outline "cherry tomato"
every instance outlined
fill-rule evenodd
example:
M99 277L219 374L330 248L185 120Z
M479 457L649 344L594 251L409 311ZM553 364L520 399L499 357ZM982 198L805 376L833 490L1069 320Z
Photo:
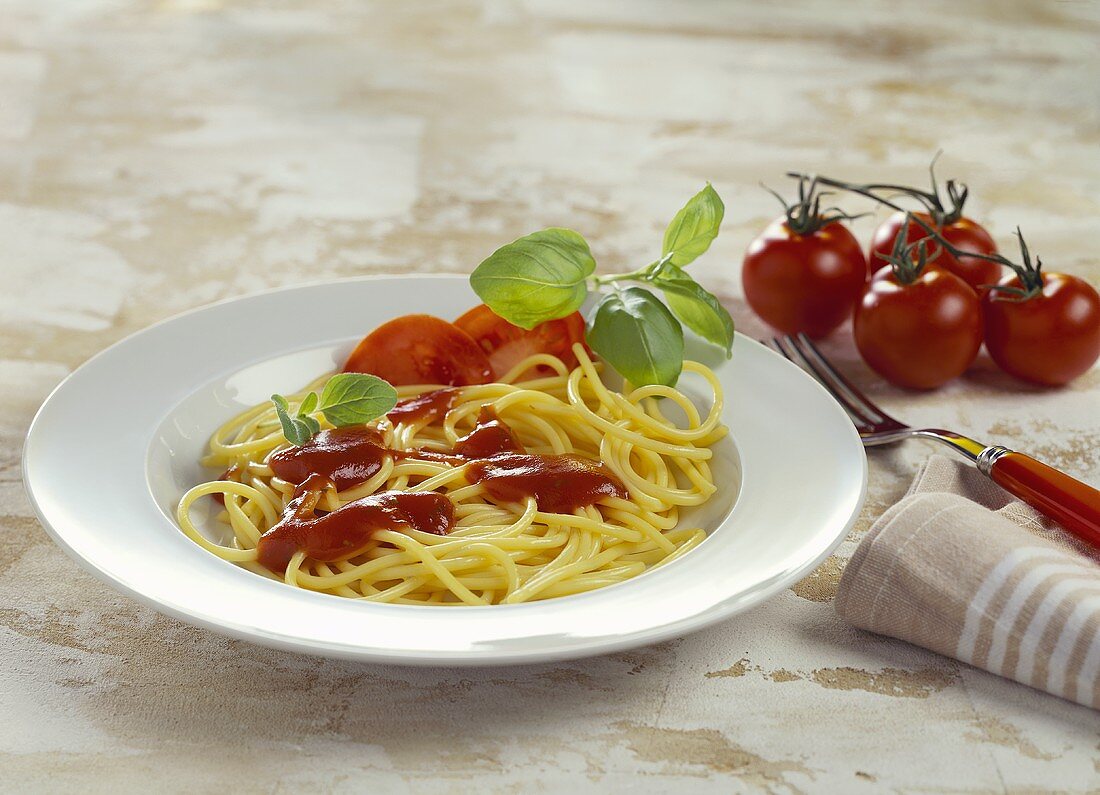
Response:
M767 323L785 333L803 332L814 338L826 336L849 317L867 280L868 267L858 241L842 223L834 221L804 235L792 231L785 217L772 222L750 245L743 261L742 280L746 299L753 310Z
M360 372L374 374L396 386L404 385L433 384L459 386L488 383L492 380L493 373L487 357L475 341L466 333L449 322L430 315L416 314L399 317L383 324L363 338L344 365L344 372Z
M950 272L934 266L926 266L910 284L903 284L891 269L878 271L868 284L854 315L854 338L860 354L871 368L895 385L916 389L928 389L937 387L962 374L975 359L982 342L981 305L976 294L967 283Z
M946 250L941 250L933 262L936 266L949 271L960 277L976 290L998 283L1003 275L1002 267L997 263L971 257L957 258ZM992 238L984 228L966 217L962 217L957 221L944 225L936 230L952 245L962 250L989 255L998 253ZM904 223L905 214L899 212L890 216L875 230L871 243L869 258L871 270L875 273L888 265L883 257L891 255L895 240ZM915 220L910 220L907 232L907 243L911 244L928 236L927 232ZM926 213L911 213L929 225L933 225L932 217Z
M996 365L1015 377L1045 385L1063 385L1087 371L1100 356L1100 296L1094 288L1082 279L1061 273L1043 273L1041 290L1030 297L1022 299L995 291L989 291L983 300L986 346ZM1018 276L1010 276L1000 283L1010 288L1024 289Z
M584 343L585 321L578 311L563 318L545 322L530 330L526 330L510 323L497 315L484 303L468 311L455 321L455 325L474 339L488 357L493 370L497 377L502 377L521 361L529 356L540 353L550 354L559 358L570 368L575 367L578 362L572 350L574 343ZM539 371L552 372L549 368L540 367Z

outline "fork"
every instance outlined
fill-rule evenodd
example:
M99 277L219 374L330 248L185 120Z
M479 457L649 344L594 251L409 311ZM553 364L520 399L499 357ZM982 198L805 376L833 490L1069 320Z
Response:
M913 428L890 416L871 401L834 367L806 335L801 334L776 337L763 343L812 374L845 409L854 423L865 447L884 445L914 437L932 439L947 445L973 462L979 470L1007 491L1051 518L1072 534L1100 549L1100 491L1038 460L1000 445L986 445L955 432L937 428Z

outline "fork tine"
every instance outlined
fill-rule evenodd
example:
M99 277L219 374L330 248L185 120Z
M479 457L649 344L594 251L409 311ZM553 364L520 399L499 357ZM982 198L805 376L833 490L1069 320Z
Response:
M806 334L801 333L793 341L795 346L817 372L819 367L827 378L834 383L853 402L862 407L867 414L878 419L871 419L876 423L886 422L901 425L902 424L882 410L868 398L833 366Z
M763 338L758 341L786 358L789 358L783 348L779 345L778 338L773 337L771 338Z
M788 336L772 338L772 347L786 357L790 361L806 370L818 380L842 406L850 416L853 422L861 432L870 432L874 430L873 426L878 422L877 418L864 410L857 402L850 400L846 394L838 388L837 384L829 379L826 373L819 369L796 343L792 336Z

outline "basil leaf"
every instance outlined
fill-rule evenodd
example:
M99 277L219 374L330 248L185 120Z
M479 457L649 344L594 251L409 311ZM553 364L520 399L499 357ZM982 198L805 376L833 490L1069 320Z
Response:
M327 420L338 427L368 423L391 410L397 402L397 392L389 383L373 375L357 373L343 373L332 376L325 385L321 394L319 407Z
M320 432L321 428L319 421L312 416L299 414L296 418L296 422L303 423L310 433L310 438Z
M300 417L313 413L316 409L318 402L318 395L314 392L310 392L300 405L297 412L297 416Z
M734 337L734 322L729 313L716 297L692 279L688 273L669 263L662 263L646 277L663 292L667 305L680 321L703 339L725 348L727 358L731 357Z
M478 266L471 275L470 284L477 294L496 314L515 325L530 329L543 322L568 315L580 308L587 295L586 279L595 272L595 261L584 238L570 229L550 228L528 235L498 249Z
M684 345L682 328L670 311L651 293L639 287L629 287L621 292L607 295L595 308L588 319L587 343L618 372L632 384L638 386L657 384L674 386L682 369Z
M662 255L671 254L671 263L679 267L685 267L707 250L718 234L720 225L724 216L724 204L711 185L707 183L705 187L681 208L667 228L664 235Z
M290 415L288 402L285 397L274 393L270 398L274 404L285 437L292 445L301 446L308 442L321 429L316 420L310 417L304 418Z

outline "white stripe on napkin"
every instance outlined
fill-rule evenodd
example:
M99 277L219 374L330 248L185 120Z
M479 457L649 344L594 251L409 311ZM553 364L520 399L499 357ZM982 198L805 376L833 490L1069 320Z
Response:
M1032 682L1038 650L1043 636L1047 631L1059 605L1073 592L1082 589L1095 589L1100 587L1095 576L1088 578L1062 580L1047 592L1028 625L1021 639L1019 657L1013 677L1019 681ZM1042 688L1045 683L1039 682L1035 685Z
M1092 570L1086 565L1073 561L1037 565L1023 577L1009 597L994 625L993 632L993 640L987 660L988 668L1002 673L1008 648L1008 642L1022 610L1028 598L1050 577L1057 574L1092 574Z
M1091 583L1091 588L1098 591L1098 595L1084 598L1077 603L1064 625L1051 655L1048 672L1048 684L1050 689L1059 690L1064 689L1072 654L1086 622L1100 609L1100 584L1094 579ZM1081 686L1078 680L1077 687Z
M956 655L960 659L969 663L973 662L982 620L987 614L990 603L995 595L1019 565L1041 558L1045 558L1055 561L1064 561L1069 558L1047 547L1021 547L1013 550L994 566L979 587L968 607L963 629L959 638Z

